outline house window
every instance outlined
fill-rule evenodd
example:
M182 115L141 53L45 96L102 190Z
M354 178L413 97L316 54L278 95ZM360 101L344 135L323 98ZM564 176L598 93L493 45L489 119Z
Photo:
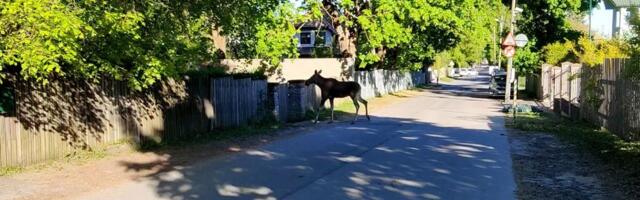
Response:
M311 32L303 32L301 33L300 34L300 44L305 45L310 45L311 43L311 39L312 35Z

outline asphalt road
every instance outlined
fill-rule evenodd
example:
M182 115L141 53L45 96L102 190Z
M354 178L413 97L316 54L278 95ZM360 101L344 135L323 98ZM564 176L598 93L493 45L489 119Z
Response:
M360 121L354 125L344 122L340 122L268 144L259 148L212 159L193 165L103 190L84 196L79 199L298 199L310 200L353 199L514 199L515 186L506 132L498 100L485 98L488 78L481 77L475 79L459 80L443 87L386 107L375 112L370 122Z

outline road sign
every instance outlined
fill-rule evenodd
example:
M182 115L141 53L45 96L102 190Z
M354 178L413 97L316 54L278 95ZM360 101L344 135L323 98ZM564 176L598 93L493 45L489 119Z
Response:
M509 33L503 41L502 45L503 49L505 47L512 46L516 46L516 42L513 35L513 32L509 32Z
M522 34L518 34L517 36L516 34L515 40L516 46L521 47L523 47L528 43L528 39L526 35Z
M506 46L503 50L503 54L507 57L509 58L514 56L515 52L516 51L514 46Z

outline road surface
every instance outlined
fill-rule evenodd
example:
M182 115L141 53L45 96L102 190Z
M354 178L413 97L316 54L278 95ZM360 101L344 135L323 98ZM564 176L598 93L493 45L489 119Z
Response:
M498 100L485 98L483 94L488 86L486 77L457 81L443 87L386 107L375 112L370 122L361 121L352 126L347 122L341 122L319 128L251 150L203 161L196 164L99 191L83 196L78 199L257 199L302 199L306 200L355 199L514 199L515 186L503 117Z

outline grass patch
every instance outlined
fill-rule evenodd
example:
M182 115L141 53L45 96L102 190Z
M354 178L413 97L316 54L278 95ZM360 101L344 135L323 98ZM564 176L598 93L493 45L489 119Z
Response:
M26 172L37 171L44 169L55 167L60 167L69 164L78 165L76 164L81 164L96 160L102 159L109 156L109 148L125 147L123 145L128 143L125 141L120 141L115 143L100 145L91 149L87 150L77 150L68 154L63 158L50 160L44 162L26 166L4 167L0 168L0 176L6 176L18 174Z
M354 114L355 112L355 107L351 100L352 99L348 99L339 103L334 104L334 119L339 119L346 116L350 116ZM331 113L329 103L326 103L327 106L325 108L320 110L319 120L329 120L331 116ZM311 110L306 112L305 117L306 120L314 120L316 115L316 112ZM364 105L360 104L361 106L361 110L359 111L364 111Z
M0 168L0 176L6 176L20 173L24 171L26 169L23 167L4 167Z
M448 83L453 82L456 80L452 78L447 76L443 76L439 78L439 82Z
M621 175L634 192L640 190L640 167L637 166L640 164L640 142L633 142L625 141L613 134L596 126L582 122L577 122L562 118L550 113L542 113L540 114L519 114L515 124L514 125L512 117L509 120L508 126L519 130L551 133L557 135L561 140L569 142L578 146L579 148L589 152L602 160L616 170L615 174Z

